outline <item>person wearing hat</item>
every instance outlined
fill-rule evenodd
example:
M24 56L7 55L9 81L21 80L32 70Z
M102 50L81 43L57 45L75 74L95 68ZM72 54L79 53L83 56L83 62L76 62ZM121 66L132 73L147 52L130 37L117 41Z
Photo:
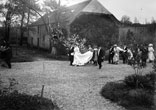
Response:
M104 51L100 45L98 45L98 55L97 62L99 66L99 69L103 68L102 67L102 63L104 60Z
M119 53L120 51L125 52L122 48L118 47L117 44L114 44L114 51L113 49L114 53L113 60L114 64L118 64L119 62Z
M148 47L148 59L150 63L154 61L155 58L154 53L153 44L149 44Z

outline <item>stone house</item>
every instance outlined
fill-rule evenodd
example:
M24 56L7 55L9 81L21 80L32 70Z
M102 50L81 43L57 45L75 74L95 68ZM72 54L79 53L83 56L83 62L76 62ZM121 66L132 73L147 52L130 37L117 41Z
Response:
M69 7L67 11L61 11L58 13L57 11L51 12L53 13L46 14L41 18L37 21L32 24L29 28L28 44L32 46L33 46L46 49L50 49L51 45L51 38L48 32L50 26L50 29L53 29L58 26L67 30L67 35L69 36L70 34L75 32L75 30L81 33L83 32L82 36L85 36L84 34L88 31L84 29L90 29L90 27L96 27L91 30L88 30L92 33L87 34L86 36L92 36L98 27L100 29L99 33L101 32L101 34L96 37L101 37L102 34L103 39L99 39L99 41L104 40L105 40L105 36L106 37L112 36L112 39L115 35L112 35L113 31L108 33L108 34L109 35L104 35L102 32L104 32L107 34L107 31L108 31L111 30L107 25L112 24L109 26L113 28L116 27L115 31L116 33L116 37L118 37L118 29L117 25L119 22L114 16L114 15L107 10L99 1L95 0L88 0L86 1L85 1ZM98 23L96 24L94 24L94 20L95 20L97 16L98 18L96 22ZM78 26L80 23L81 21L82 25L80 26ZM106 23L107 24L105 27L105 21ZM93 18L95 19L90 19ZM106 31L102 31L105 30L106 30ZM80 29L81 27L81 31Z

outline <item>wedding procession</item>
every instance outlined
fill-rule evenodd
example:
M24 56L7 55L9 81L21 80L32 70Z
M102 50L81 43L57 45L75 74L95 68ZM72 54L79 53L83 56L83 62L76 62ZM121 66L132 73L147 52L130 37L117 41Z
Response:
M148 62L150 63L154 62L155 58L153 44L150 43L147 47L147 45L139 45L134 48L128 47L125 44L122 49L121 47L120 47L115 44L109 49L108 59L108 63L111 64L119 64L119 60L123 60L123 64L135 65L136 64L141 66L142 67L146 67L146 63ZM99 69L101 69L103 60L107 60L105 58L106 55L104 54L106 53L104 49L99 45L94 45L93 48L89 44L87 51L85 53L81 53L79 45L76 43L77 44L72 44L69 50L69 54L68 54L71 66L79 66L88 65L86 64L90 63L96 66L98 65L99 67Z
M0 0L0 83L0 110L155 110L156 106L156 0L103 0Z

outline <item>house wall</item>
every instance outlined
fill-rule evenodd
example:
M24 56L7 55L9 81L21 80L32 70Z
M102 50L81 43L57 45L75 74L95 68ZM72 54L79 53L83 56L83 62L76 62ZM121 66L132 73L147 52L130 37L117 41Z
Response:
M120 27L119 30L119 35L120 41L121 41L126 38L126 36L129 29L132 33L133 31L134 37L139 41L137 43L141 42L149 44L147 43L153 43L155 51L156 49L156 32L155 30L154 34L152 34L148 32L148 28L146 26L144 27ZM156 55L156 50L155 53Z
M36 26L31 26L29 30L28 43L29 45L34 47L46 49L51 49L51 42L50 44L51 39L49 34L46 29L45 25L34 25ZM68 36L70 34L69 29L70 29L69 24L60 24L60 27L67 29ZM54 23L52 23L48 25L52 25L51 26L52 28L56 28L56 24ZM49 30L49 26L48 27Z
M133 32L133 34L137 41L138 39L138 41L141 40L143 42L149 43L147 42L152 42L155 36L151 35L148 31L148 28L146 27L119 27L119 34L120 38L119 36L120 40L126 39L127 33L128 31Z
M50 37L51 36L47 35L46 27L43 25L37 25L39 26L34 26L29 29L32 31L29 31L28 43L29 45L34 47L46 49L50 49Z

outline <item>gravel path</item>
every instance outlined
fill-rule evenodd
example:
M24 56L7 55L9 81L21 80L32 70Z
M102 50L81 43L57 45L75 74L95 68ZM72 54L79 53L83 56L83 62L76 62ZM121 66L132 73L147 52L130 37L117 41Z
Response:
M104 63L102 69L100 70L96 67L92 65L89 65L81 67L77 67L69 66L69 62L65 61L35 61L37 62L17 63L13 63L12 69L8 69L0 67L0 73L3 78L3 80L7 82L7 77L12 77L16 79L19 83L17 87L19 91L24 92L30 94L40 94L42 86L43 85L45 85L44 92L44 97L50 98L56 103L57 103L61 110L125 110L123 107L119 106L100 96L100 92L102 87L108 82L116 80L121 80L126 76L133 73L133 69L130 66L121 64L117 65L112 65Z

